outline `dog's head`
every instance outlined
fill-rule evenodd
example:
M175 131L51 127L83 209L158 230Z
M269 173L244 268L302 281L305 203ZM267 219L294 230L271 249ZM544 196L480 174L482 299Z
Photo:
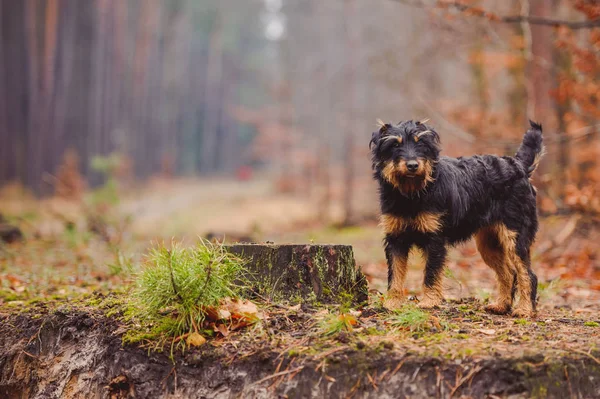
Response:
M373 167L376 177L383 179L405 194L411 194L423 190L428 184L433 182L434 169L439 157L440 149L440 139L436 131L422 122L402 121L396 125L379 122L380 127L378 131L373 133L370 145L373 158Z

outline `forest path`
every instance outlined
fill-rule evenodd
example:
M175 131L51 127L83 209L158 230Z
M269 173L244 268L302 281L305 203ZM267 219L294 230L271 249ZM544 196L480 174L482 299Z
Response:
M219 179L190 179L164 182L157 181L140 191L124 199L120 207L122 212L133 217L132 231L141 235L158 235L163 237L185 235L203 235L209 232L224 234L240 235L261 232L273 232L288 229L298 223L310 221L313 217L312 205L307 197L277 194L268 180L254 180L245 182Z

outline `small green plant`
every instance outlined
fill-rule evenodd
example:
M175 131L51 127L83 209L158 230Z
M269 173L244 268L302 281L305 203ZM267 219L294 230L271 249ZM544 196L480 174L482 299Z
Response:
M433 320L430 314L416 307L415 305L410 304L405 306L388 317L387 322L391 327L399 329L406 329L412 332L423 332L429 330L433 324Z
M489 303L489 302L491 298L491 293L489 290L483 289L478 289L477 292L477 296L481 299L484 304Z
M96 205L100 204L113 205L119 204L118 186L115 174L122 162L122 156L117 153L113 153L107 156L94 156L91 161L90 165L93 170L103 175L105 181L103 185L95 190L94 191L91 197L92 203Z
M357 323L357 319L353 315L346 313L341 313L337 315L330 315L321 321L321 330L322 334L326 336L330 336L335 335L341 332L352 332L354 327Z
M163 245L155 248L151 251L143 268L137 273L135 288L131 295L131 305L128 314L139 319L140 323L147 327L144 332L133 331L124 338L128 343L151 338L164 339L165 337L180 338L193 333L199 334L199 328L209 312L213 312L225 298L240 297L244 287L240 282L245 270L243 260L225 250L222 245L201 240L195 248L185 248L174 242L170 249ZM177 342L183 342L182 338Z
M553 280L548 282L539 282L537 290L539 297L541 301L546 301L557 295L564 287L564 282L559 277Z
M111 276L117 276L121 275L125 272L131 274L133 271L133 263L131 258L125 256L121 250L117 249L115 251L115 261L108 265Z
M515 319L514 322L514 324L519 325L527 325L530 323L525 319Z
M584 326L591 327L600 327L600 323L593 321L586 321L584 324Z

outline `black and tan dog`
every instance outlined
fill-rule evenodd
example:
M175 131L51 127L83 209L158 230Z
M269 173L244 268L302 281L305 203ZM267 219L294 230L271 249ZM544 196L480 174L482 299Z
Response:
M534 314L536 306L537 276L531 270L530 250L538 228L536 205L536 191L529 180L543 153L541 125L532 122L515 157L484 155L455 158L440 156L440 141L438 133L431 127L421 122L405 121L396 125L380 123L380 130L373 133L370 145L372 151L374 176L380 185L381 222L385 235L384 243L388 266L388 292L384 306L391 309L398 308L404 300L404 287L409 251L415 246L421 249L426 257L423 299L418 303L421 308L432 308L442 303L442 273L445 266L448 247L465 241L475 235L477 247L487 265L496 272L499 288L499 299L485 308L488 312L499 314L511 313L518 317L528 317ZM514 295L518 293L518 301L513 308Z

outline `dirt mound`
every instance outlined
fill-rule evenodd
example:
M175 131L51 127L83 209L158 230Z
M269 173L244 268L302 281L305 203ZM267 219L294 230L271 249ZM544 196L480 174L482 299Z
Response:
M140 398L178 397L182 398L279 397L368 397L387 398L403 396L421 398L461 396L485 397L490 395L522 397L598 397L600 393L600 362L591 355L584 356L575 353L559 358L546 358L542 355L518 358L496 357L454 359L395 350L391 343L374 347L344 344L324 351L300 355L267 347L258 348L246 357L232 357L219 346L209 345L169 358L168 354L154 353L132 346L122 346L119 326L116 321L96 313L59 310L41 317L30 314L2 315L0 326L0 396L6 398L77 398L81 397Z

